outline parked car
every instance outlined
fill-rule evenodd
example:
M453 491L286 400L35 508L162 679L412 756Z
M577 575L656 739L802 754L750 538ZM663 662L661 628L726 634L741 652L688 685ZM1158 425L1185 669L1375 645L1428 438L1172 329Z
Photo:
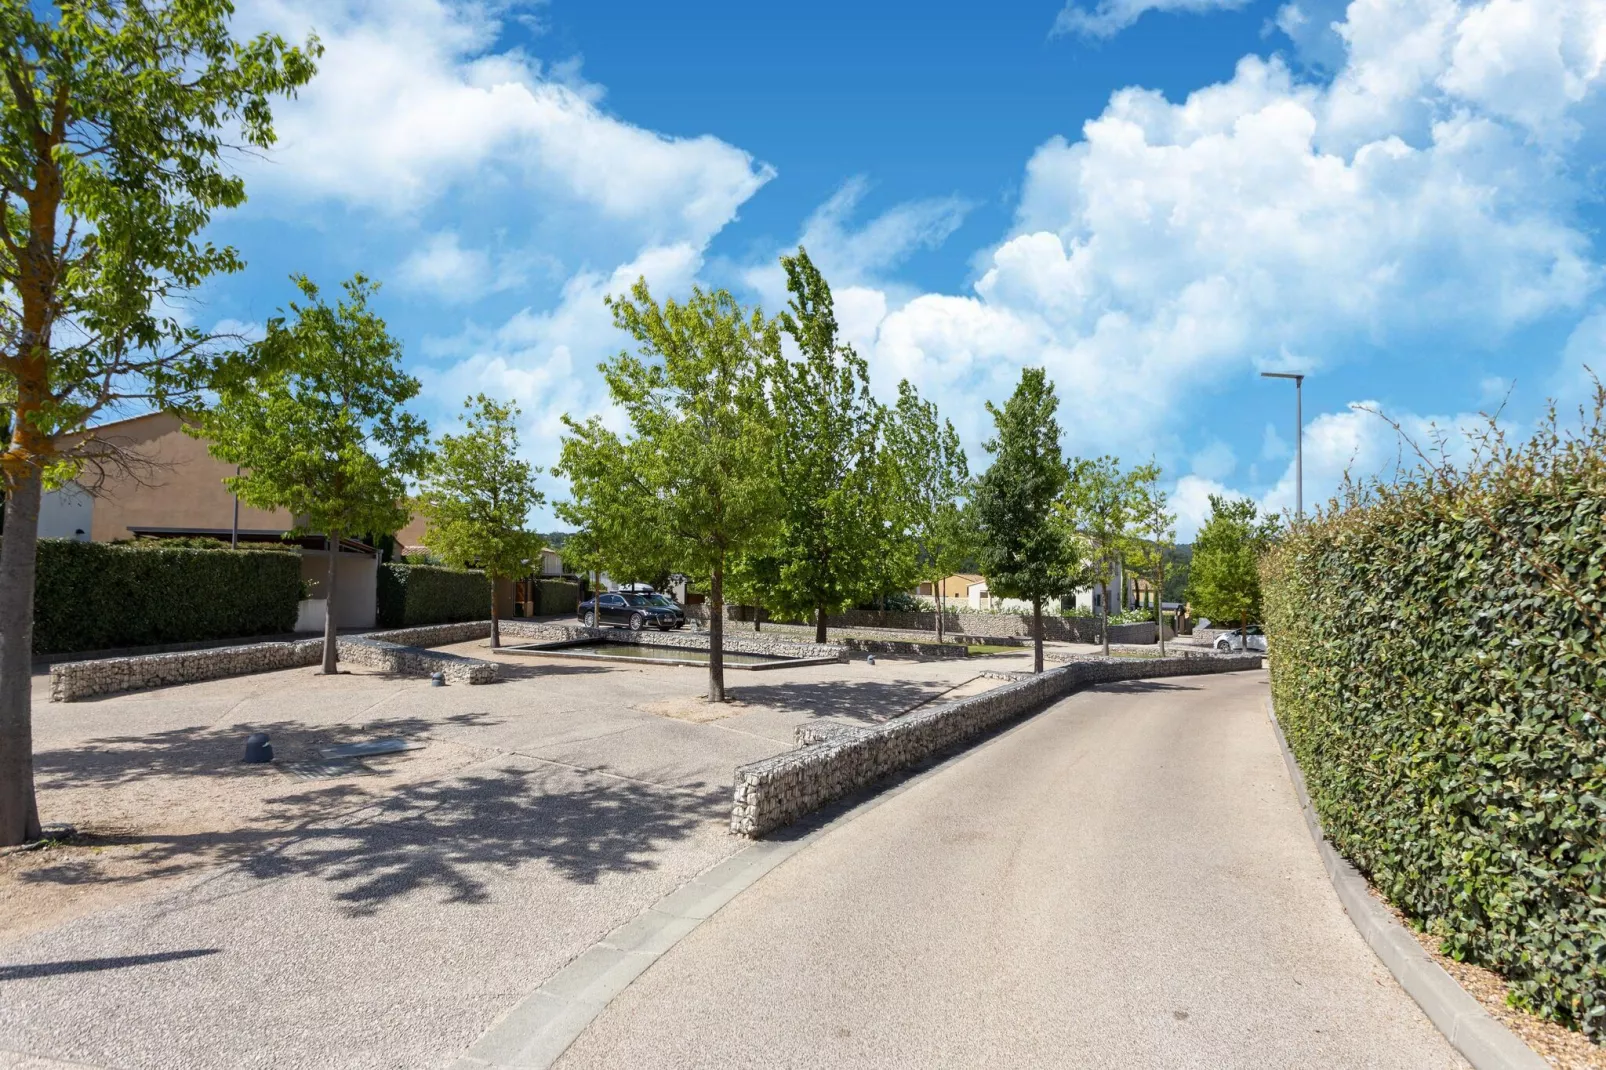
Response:
M683 608L670 597L662 593L655 593L645 596L660 608L670 610L674 615L674 627L678 629L685 626L686 620Z
M603 593L596 599L582 602L578 608L578 617L581 622L592 626L607 625L624 626L635 632L650 626L666 630L684 626L684 616L676 607L657 604L653 599L658 596L633 593Z
M1253 624L1246 629L1240 628L1219 635L1214 642L1214 650L1222 652L1246 649L1251 652L1267 652L1267 638L1261 627Z

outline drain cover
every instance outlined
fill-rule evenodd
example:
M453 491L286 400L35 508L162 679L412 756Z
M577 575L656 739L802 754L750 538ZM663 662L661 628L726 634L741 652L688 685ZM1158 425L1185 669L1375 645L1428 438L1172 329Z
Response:
M392 738L373 741L355 743L324 748L320 750L320 756L325 759L337 759L356 758L396 753L423 748L425 743L411 742L398 738Z
M335 759L333 760L308 760L279 763L280 767L299 779L306 780L330 779L358 775L371 775L374 771L355 759Z

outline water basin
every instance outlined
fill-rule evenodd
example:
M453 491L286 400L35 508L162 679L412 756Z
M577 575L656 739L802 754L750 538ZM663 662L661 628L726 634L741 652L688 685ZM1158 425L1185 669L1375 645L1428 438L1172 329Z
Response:
M603 639L583 639L546 643L524 644L501 648L506 653L569 658L582 658L652 664L706 666L710 659L710 650L703 649L642 643L615 642ZM777 655L726 652L722 655L725 668L750 670L834 663L835 657L800 658Z

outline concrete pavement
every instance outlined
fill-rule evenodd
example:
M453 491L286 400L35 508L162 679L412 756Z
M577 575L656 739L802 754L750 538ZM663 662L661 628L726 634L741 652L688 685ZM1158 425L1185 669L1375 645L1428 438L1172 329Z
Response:
M331 679L301 669L37 708L37 762L46 819L132 827L125 865L173 876L142 895L132 875L121 899L0 943L0 1068L62 1064L103 1067L439 1067L451 1062L505 1011L604 935L745 845L728 834L731 770L790 746L794 725L820 715L864 724L940 694L977 672L964 662L854 664L731 674L741 704L713 723L692 723L655 711L699 693L705 676L691 669L507 659L509 678L493 686L432 688L426 682L363 672ZM373 776L303 783L280 769L239 765L243 736L258 727L271 731L281 760L309 757L326 744L401 734L430 744L377 767ZM64 895L86 886L116 892L87 851L76 863L29 871L26 890ZM182 804L189 814L179 824L168 813Z
M607 1007L558 1062L560 1067L765 1066L1397 1067L1412 1070L1465 1065L1363 943L1338 902L1306 830L1264 712L1264 673L1113 685L1072 697L798 852L680 942Z

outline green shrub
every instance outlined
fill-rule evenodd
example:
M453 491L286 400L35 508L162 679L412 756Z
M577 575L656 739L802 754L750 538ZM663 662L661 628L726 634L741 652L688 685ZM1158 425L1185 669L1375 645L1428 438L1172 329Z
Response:
M386 563L379 566L377 590L377 623L382 628L408 627L473 620L490 619L491 583L483 572L475 570L456 570L438 566Z
M1390 900L1441 940L1447 954L1493 967L1509 979L1514 1002L1599 1036L1606 1028L1606 660L1602 622L1606 599L1606 432L1599 415L1584 437L1560 437L1550 424L1531 444L1512 450L1493 434L1471 469L1436 468L1412 483L1352 491L1326 514L1293 529L1261 564L1275 707L1330 840Z
M283 633L293 630L302 589L299 556L279 550L198 549L104 544L45 538L39 542L33 649L39 655Z
M546 616L573 613L579 601L579 585L575 582L558 579L541 579L537 585L539 600L536 610L537 615Z

